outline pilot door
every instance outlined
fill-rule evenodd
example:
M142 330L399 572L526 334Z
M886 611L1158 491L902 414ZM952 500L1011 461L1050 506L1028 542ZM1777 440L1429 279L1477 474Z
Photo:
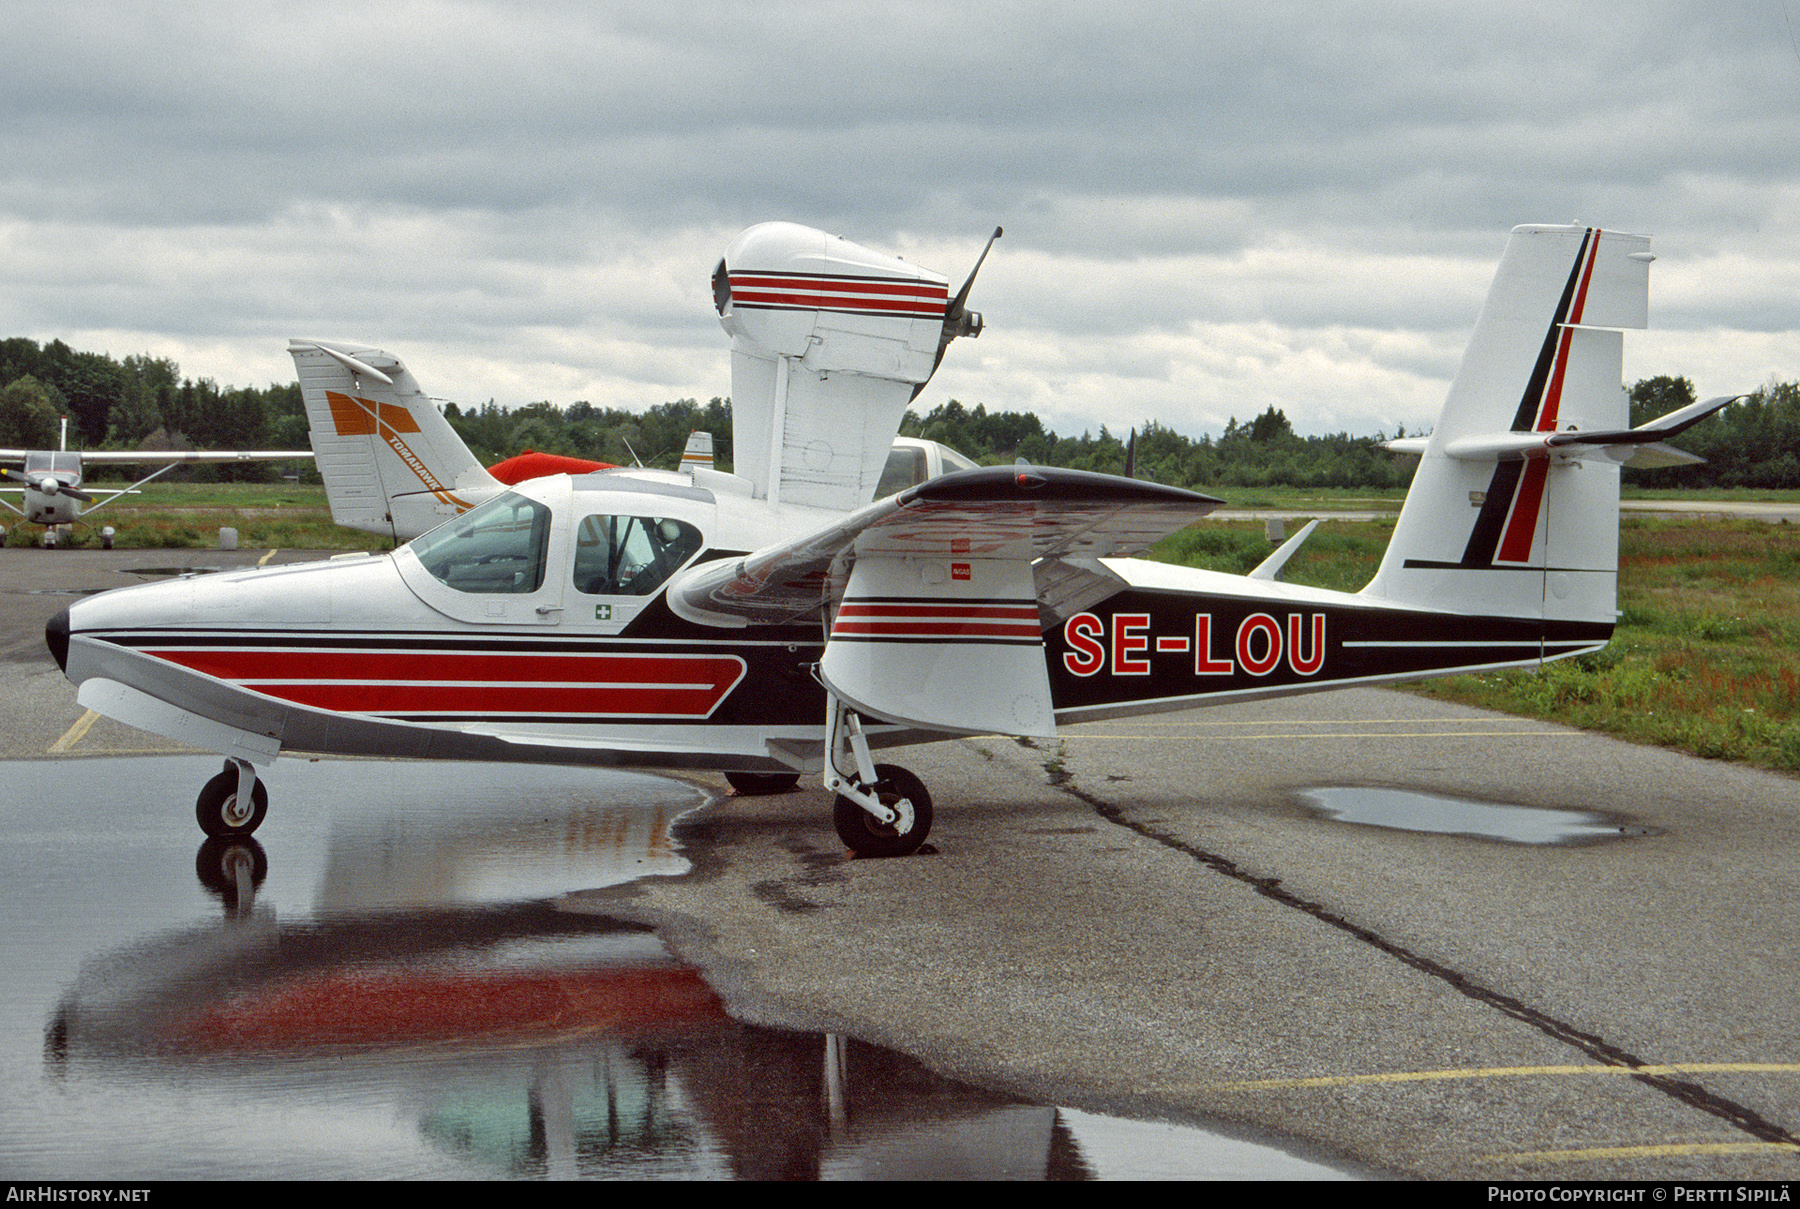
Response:
M571 572L565 603L565 623L595 633L612 634L620 632L654 599L668 579L698 553L703 542L700 530L686 521L668 517L594 513L582 517L574 527Z

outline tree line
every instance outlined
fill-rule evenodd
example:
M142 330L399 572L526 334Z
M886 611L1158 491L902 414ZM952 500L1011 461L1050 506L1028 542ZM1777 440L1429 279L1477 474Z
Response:
M221 387L209 379L183 378L175 361L146 354L123 357L73 350L64 341L0 340L0 448L56 448L60 417L68 417L71 449L308 449L303 403L297 382L254 388ZM1379 448L1388 434L1298 436L1283 409L1272 407L1243 423L1232 417L1220 435L1186 436L1152 419L1126 435L1108 430L1059 436L1031 413L989 410L952 399L925 412L907 411L899 432L941 442L984 464L1030 463L1120 474L1126 466L1127 444L1135 444L1135 473L1144 479L1202 490L1270 487L1355 489L1404 487L1417 461ZM703 404L690 398L660 403L637 412L580 401L562 407L544 400L515 408L446 405L445 416L485 465L530 449L614 464L676 467L690 431L711 431L720 468L731 466L731 401L716 397ZM1701 466L1625 472L1627 483L1700 488L1800 488L1800 384L1774 382L1679 437L1676 444L1709 460ZM1662 376L1637 382L1630 390L1632 424L1638 424L1694 401L1694 388L1686 378ZM274 477L274 467L247 464L194 468L194 473L247 478Z

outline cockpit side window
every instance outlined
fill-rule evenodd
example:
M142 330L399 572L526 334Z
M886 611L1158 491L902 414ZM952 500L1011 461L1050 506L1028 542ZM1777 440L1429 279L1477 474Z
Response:
M927 476L927 466L925 450L908 446L895 446L891 450L876 488L873 499L882 499L924 482Z
M980 468L979 464L947 447L940 447L940 456L944 469L944 473Z
M537 591L544 582L551 514L547 507L516 493L507 493L414 540L409 546L427 571L446 585L463 592L497 594L527 594Z
M701 549L701 531L688 523L670 518L606 515L590 515L577 528L572 583L577 592L592 595L649 596Z

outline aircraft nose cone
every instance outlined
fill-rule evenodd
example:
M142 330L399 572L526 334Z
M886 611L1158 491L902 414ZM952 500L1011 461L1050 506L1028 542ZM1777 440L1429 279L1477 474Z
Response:
M61 670L66 672L70 627L70 611L65 608L54 616L46 625L45 634L46 644Z

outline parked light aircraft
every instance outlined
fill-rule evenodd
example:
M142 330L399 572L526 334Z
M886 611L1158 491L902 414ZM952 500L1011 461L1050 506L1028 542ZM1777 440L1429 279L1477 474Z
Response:
M312 460L310 451L118 451L78 452L65 449L55 451L0 449L0 463L17 463L23 468L19 471L0 467L0 476L22 482L22 508L2 499L0 505L34 523L51 529L83 520L122 495L131 494L176 466L186 464L281 460ZM93 464L146 466L159 465L157 470L124 488L101 490L99 498L83 486L84 467ZM79 506L82 502L94 505L82 511Z
M821 773L842 840L859 854L911 853L932 824L931 795L911 771L873 761L879 747L978 732L1047 737L1069 722L1539 663L1602 648L1615 626L1619 465L1687 458L1660 442L1726 401L1721 398L1631 430L1621 383L1622 329L1645 326L1649 239L1580 227L1524 226L1512 232L1487 299L1375 579L1357 594L1279 582L1292 542L1246 577L1171 566L1133 557L1218 505L1208 495L1106 475L1015 465L950 473L873 502L899 418L956 336L977 334L981 321L940 275L838 238L790 224L763 224L732 241L714 276L716 305L731 342L735 472L622 470L526 481L391 553L134 587L79 601L49 624L46 639L86 707L144 729L224 754L228 767L203 790L196 813L208 834L246 834L262 822L268 795L252 769L286 751L716 769L763 787ZM305 342L301 378L383 423L416 386L396 361ZM442 479L425 485L426 509L464 488Z
M554 474L582 474L620 467L583 459L529 451L484 468L400 360L382 349L339 342L292 340L289 351L295 360L317 461L335 523L406 542L526 481ZM874 494L878 499L951 470L975 468L975 463L936 442L896 437ZM712 433L696 430L683 451L679 469L691 476L696 470L713 471Z

